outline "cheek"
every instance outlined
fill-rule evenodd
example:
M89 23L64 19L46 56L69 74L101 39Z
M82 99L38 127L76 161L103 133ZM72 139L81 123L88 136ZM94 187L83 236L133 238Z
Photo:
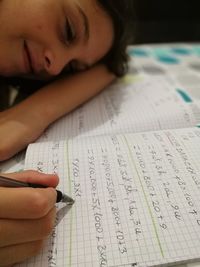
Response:
M38 24L37 26L36 24L36 28L40 33L43 29L43 25L42 24Z
M24 37L34 42L39 44L43 44L44 45L45 40L47 40L52 34L50 30L51 28L52 30L52 26L50 27L47 26L45 21L41 21L41 19L39 22L35 23L30 22L29 25L27 22L27 26L24 31Z
M31 31L30 29L30 34L32 30L33 39L35 36L36 40L40 41L38 40L42 40L46 39L47 36L50 36L51 32L50 34L50 29L53 27L47 27L46 23L44 22L42 22L38 23L32 26Z

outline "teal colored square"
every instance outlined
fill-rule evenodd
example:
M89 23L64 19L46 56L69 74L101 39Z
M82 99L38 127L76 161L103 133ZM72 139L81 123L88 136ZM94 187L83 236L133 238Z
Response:
M139 57L148 57L149 55L149 51L148 53L147 49L143 48L131 48L128 52L128 53L130 56Z
M195 46L193 49L196 55L197 54L199 57L200 55L200 46Z

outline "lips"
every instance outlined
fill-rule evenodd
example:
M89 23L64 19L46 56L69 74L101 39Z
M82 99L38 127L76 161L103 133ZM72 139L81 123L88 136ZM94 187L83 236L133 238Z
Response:
M33 73L34 71L33 67L32 66L32 61L30 52L27 44L25 40L24 42L24 55L25 69L26 73Z

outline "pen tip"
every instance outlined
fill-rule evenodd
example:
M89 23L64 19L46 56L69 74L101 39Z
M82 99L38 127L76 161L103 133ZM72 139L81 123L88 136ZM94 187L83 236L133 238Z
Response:
M71 198L68 196L64 194L63 195L62 202L63 202L69 205L73 205L75 201Z

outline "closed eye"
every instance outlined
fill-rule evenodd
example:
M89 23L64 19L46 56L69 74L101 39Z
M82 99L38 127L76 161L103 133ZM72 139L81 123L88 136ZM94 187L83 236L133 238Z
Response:
M72 43L76 38L76 33L74 27L70 21L68 20L70 19L66 19L65 30L65 40L67 44L68 45Z

